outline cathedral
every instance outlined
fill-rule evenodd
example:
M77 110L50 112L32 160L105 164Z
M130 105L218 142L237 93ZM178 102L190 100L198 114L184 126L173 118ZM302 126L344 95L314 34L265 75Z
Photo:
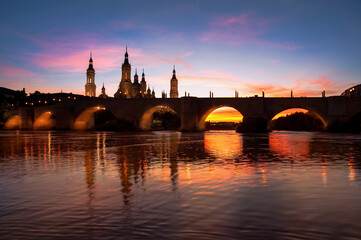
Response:
M141 81L139 83L139 77L136 68L133 83L131 79L131 65L129 62L127 48L126 49L124 63L122 64L121 75L121 79L118 90L114 95L115 98L155 98L155 91L150 89L149 84L148 87L145 78L144 69L143 69ZM90 53L89 65L86 74L85 96L96 97L95 72L93 65L92 53ZM171 81L170 98L178 98L178 81L176 77L176 72L174 67L173 71L173 75ZM104 82L101 93L98 98L109 98L105 92Z
M121 82L120 82L118 90L114 95L115 98L155 98L155 94L154 89L151 92L149 85L147 90L147 84L145 80L145 75L143 69L142 78L139 84L139 78L137 72L137 70L135 71L134 80L132 84L131 77L131 65L129 62L127 48L126 50L124 62L122 65L122 75Z

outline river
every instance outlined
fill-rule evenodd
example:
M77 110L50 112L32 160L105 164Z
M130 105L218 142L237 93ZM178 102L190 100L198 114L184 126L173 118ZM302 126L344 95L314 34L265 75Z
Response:
M36 131L0 131L0 239L38 239L42 238L57 239L67 238L78 239L327 239L361 239L361 135L308 132L273 132L265 134L241 134L230 131L211 131L203 133L159 132L136 133Z

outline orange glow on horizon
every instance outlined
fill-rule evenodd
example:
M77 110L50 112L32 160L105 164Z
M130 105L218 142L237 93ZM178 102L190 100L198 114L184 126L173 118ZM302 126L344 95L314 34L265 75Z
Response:
M281 117L287 117L285 116L289 115L299 112L304 113L308 113L309 111L305 109L297 108L291 108L293 109L288 109L279 113L271 119L274 120Z
M229 107L222 107L215 110L210 114L207 117L205 121L216 122L242 122L243 120L243 115L236 110L236 109Z

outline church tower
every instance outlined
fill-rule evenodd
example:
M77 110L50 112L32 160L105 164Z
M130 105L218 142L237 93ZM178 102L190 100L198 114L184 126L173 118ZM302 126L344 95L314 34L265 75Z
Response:
M96 95L95 75L95 71L93 67L92 53L90 53L89 65L87 71L86 75L87 77L87 81L85 87L85 96L95 97Z
M147 86L145 79L144 69L143 68L142 79L140 85L141 83L141 94L144 98L146 96Z
M176 75L175 66L173 70L173 74L170 84L170 98L178 98L178 81L176 77Z
M124 62L122 65L122 77L121 82L131 82L131 66L129 62L127 48L126 46L126 50Z
M118 91L113 95L116 97L122 97L131 98L131 91L132 87L131 76L131 65L129 62L127 49L126 47L125 59L124 57L124 62L122 65L122 76Z
M99 98L107 98L108 97L105 91L104 83L103 82L102 92L99 96Z

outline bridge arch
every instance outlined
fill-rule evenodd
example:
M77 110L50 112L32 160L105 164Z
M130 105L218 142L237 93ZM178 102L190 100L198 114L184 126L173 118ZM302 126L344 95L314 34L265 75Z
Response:
M101 105L99 105L95 106L89 107L80 112L75 119L73 127L76 130L85 130L90 128L94 125L94 121L92 124L90 121L90 120L94 113L99 111L106 110L106 108L105 107Z
M33 125L33 129L36 130L47 130L55 128L56 122L54 118L54 114L50 111L46 111L48 112L43 112L41 115L36 118Z
M11 130L17 129L21 129L22 127L22 120L20 116L18 115L14 115L10 117L6 120L6 121L4 125L4 129Z
M205 111L205 112L200 115L197 127L199 131L204 131L206 127L206 121L207 117L211 114L216 110L222 108L231 108L235 110L244 117L244 116L240 110L232 106L226 105L216 105L218 106L213 106Z
M171 112L175 113L179 116L180 116L179 113L172 108L166 105L158 105L147 109L141 116L140 120L139 121L139 128L144 131L150 131L152 127L153 114L158 111L161 111L165 109Z
M278 117L280 117L282 116L283 113L284 115L284 116L298 112L302 112L304 113L308 112L315 118L321 121L322 123L322 127L324 130L327 126L327 118L321 114L314 110L310 108L306 107L300 107L298 108L291 107L287 108L284 108L283 110L276 113L273 113L273 117L272 115L267 119L268 127L271 131L271 124L270 126L271 121L276 119L277 115ZM281 116L278 116L278 115L282 115Z

